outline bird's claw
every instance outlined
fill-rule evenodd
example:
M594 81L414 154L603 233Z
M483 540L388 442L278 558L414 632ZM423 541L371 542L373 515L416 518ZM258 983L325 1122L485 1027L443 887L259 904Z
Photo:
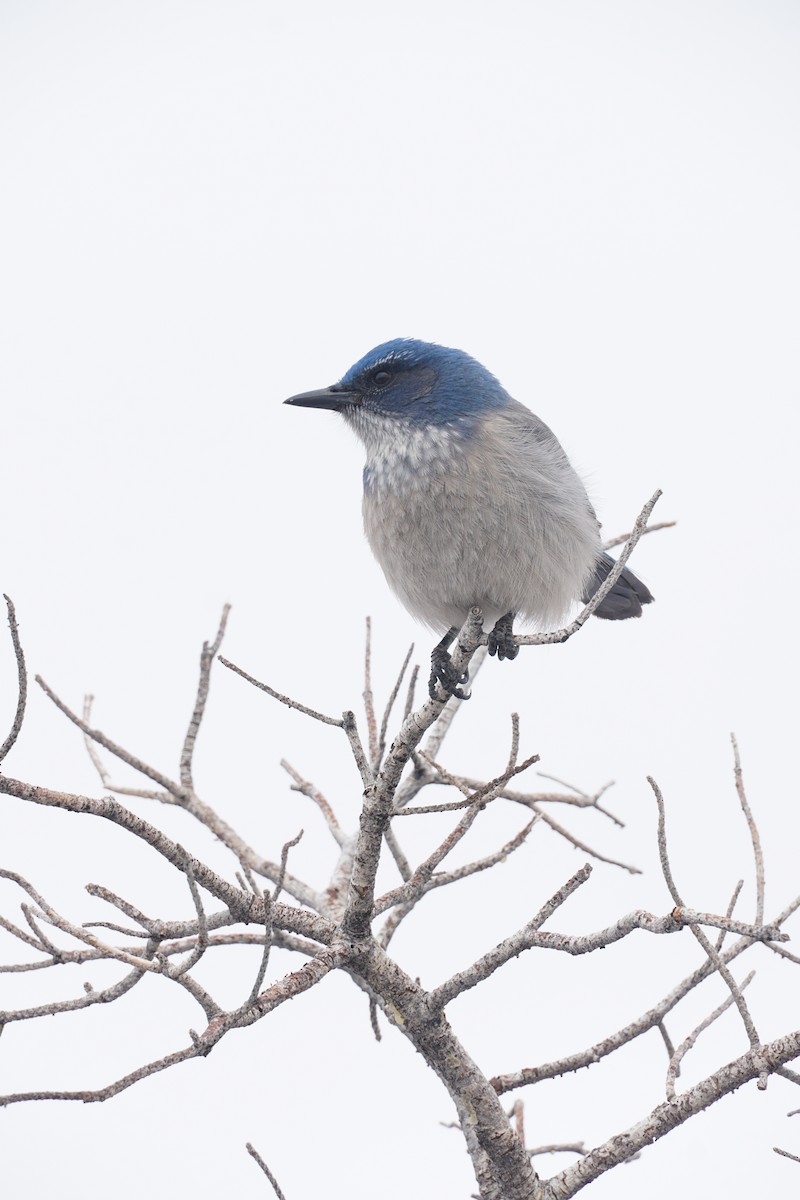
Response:
M513 634L513 627L514 613L507 613L499 619L487 637L487 646L489 655L498 657L501 661L505 659L512 660L518 656L519 646Z
M471 693L463 691L463 687L469 680L469 671L459 673L453 664L449 650L437 645L431 656L431 673L429 683L429 696L434 700L442 699L437 693L437 685L442 688L448 696L454 696L460 700L469 700Z

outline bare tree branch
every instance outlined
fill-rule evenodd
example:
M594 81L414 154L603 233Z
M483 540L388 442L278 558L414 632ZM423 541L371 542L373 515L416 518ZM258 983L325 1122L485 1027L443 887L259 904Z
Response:
M756 1050L761 1043L747 1005L733 976L712 944L697 924L691 924L692 932L730 990L740 1014L752 1048ZM677 889L670 866L666 842L665 809L663 797L658 786L651 776L647 777L655 796L659 814L658 839L660 858L665 881L675 903L679 908L683 908L683 902ZM762 1077L759 1081L760 1086L766 1086L766 1078Z
M528 1153L532 1157L541 1156L546 1154L561 1153L574 1153L580 1155L586 1154L585 1144L582 1142L574 1142L576 1143L551 1144L529 1149Z
M726 918L731 918L743 886L744 881L740 879L737 884L731 897L726 914ZM721 950L724 942L725 934L724 928L719 935L715 947L718 954Z
M424 735L437 720L448 701L429 699L421 709L407 717L372 786L368 786L364 796L359 836L355 853L347 908L343 920L343 926L346 936L359 940L368 935L372 916L375 880L385 828L388 824L401 773ZM481 634L482 619L479 610L473 610L458 637L453 657L454 668L462 674L478 646Z
M274 880L279 869L277 865L256 855L232 827L223 820L193 792L177 784L103 735L100 731L92 729L55 695L37 675L36 680L56 705L84 734L109 750L119 758L159 784L174 797L175 801L216 836L244 863L252 870ZM284 886L293 897L302 903L315 908L319 907L317 894L301 881L291 876L286 876ZM132 793L141 797L141 791ZM85 807L77 811L88 811ZM37 789L43 793L47 789ZM32 795L23 798L33 799Z
M156 782L178 802L185 803L189 798L190 793L180 785L147 764L104 735L101 731L90 728L77 714L70 709L39 675L35 675L35 680L49 698L63 714L87 736L102 746L135 770Z
M378 741L377 752L374 765L379 766L385 752L388 723L404 677L414 650L413 642L409 648L401 666L395 683L387 701L382 718Z
M274 1176L267 1165L262 1158L248 1141L246 1148L248 1152L264 1173L269 1181L278 1200L285 1200L284 1194L280 1188Z
M302 713L322 723L334 726L341 727L343 723L341 719L330 717L304 705L273 689L268 685L258 680L224 657L220 655L219 660L223 665L258 689L266 693L286 706Z
M199 891L194 876L194 870L190 867L186 874L187 881L190 889L198 920L198 934L195 946L188 957L177 972L178 976L184 975L198 963L208 947L208 926Z
M599 800L613 785L613 781L606 782L595 794L589 794L570 783L550 774L538 772L539 777L553 781L572 792L573 796L566 796L560 793L549 793L542 795L533 795L532 799L541 803L546 801L569 804L582 808L591 807L604 814L619 828L625 828L624 822L599 804ZM517 798L509 793L509 798Z
M148 844L162 857L184 874L190 861L198 883L233 910L259 922L263 921L263 903L259 898L235 888L204 864L188 855L184 849L154 827L111 798L95 799L27 784L7 776L0 776L0 792L41 805L103 818L128 831ZM288 931L313 937L327 943L333 935L333 926L322 917L303 909L281 904L275 905L275 924ZM283 885L289 890L288 876Z
M85 1103L98 1102L108 1099L143 1079L195 1057L205 1057L231 1028L243 1028L261 1019L283 1003L305 992L341 963L342 951L337 947L326 947L315 958L273 985L251 1002L230 1013L222 1013L214 1017L202 1035L193 1034L190 1046L147 1063L103 1088L93 1090L24 1092L0 1095L0 1107L36 1100L71 1100Z
M521 1099L517 1099L512 1106L509 1116L514 1123L515 1131L520 1142L525 1146L524 1111L524 1103Z
M25 712L27 696L27 675L24 654L20 640L14 605L9 596L4 593L3 597L6 603L9 627L16 661L18 678L18 699L15 713L10 730L0 749L0 762L1 764L15 744L23 723Z
M617 826L622 827L622 822L596 802L610 785L606 786L592 796L575 789L576 797L568 797L553 793L524 793L504 787L498 795L523 805L540 816L545 824L577 849L600 861L620 868L631 874L641 874L639 868L604 855L573 835L539 806L550 801L571 804L580 808L596 808L610 818ZM429 805L397 808L392 817L401 816L405 814L422 815L431 812L454 811L468 806L471 792L486 786L482 781L466 776L458 776L448 772L429 755L421 750L420 755L425 763L431 766L434 772L429 781L456 787L465 796L464 800L435 805ZM401 795L406 804L410 797L407 788ZM563 784L567 788L573 785Z
M494 1077L491 1082L499 1094L589 1067L650 1030L661 1025L665 1017L686 996L714 973L714 966L710 960L706 960L653 1007L639 1017L608 1037L578 1053L535 1067L531 1067ZM754 945L752 938L742 937L721 956L726 964ZM780 927L800 906L800 895L771 923L775 927Z
M469 807L459 822L440 844L416 870L407 882L376 900L373 911L374 917L396 904L414 904L425 892L429 881L435 869L466 834L481 811L498 796L499 790L510 777L523 771L539 758L537 754L517 765L510 762L505 772L495 780L491 781L472 797Z
M294 781L293 789L305 795L315 803L322 813L326 821L327 826L337 844L343 845L346 840L346 836L343 832L331 806L318 788L308 781L304 780L286 759L281 759L280 765L290 776Z
M372 787L375 781L375 774L364 750L360 737L354 713L351 711L347 711L343 714L342 725L348 738L353 756L364 786L367 789Z
M652 524L647 526L642 532L642 536L665 529L675 527L678 521L672 520ZM603 542L602 549L607 551L626 542L632 534L629 532L624 534L614 537Z
M800 1163L800 1156L791 1153L785 1150L778 1147L773 1147L774 1152L780 1155L790 1159L796 1162Z
M434 873L427 884L427 890L449 885L491 868L507 859L509 855L522 846L539 818L535 815L519 832L496 851L491 854L448 872Z
M91 761L97 771L103 787L118 794L137 798L152 799L167 804L177 804L176 797L165 790L158 791L119 785L114 783L94 745L92 738L88 733L84 732L83 737L86 750ZM85 694L84 699L82 718L85 725L89 725L94 698L93 694Z
M200 671L195 704L180 756L180 775L181 785L188 790L193 790L192 763L196 739L205 710L208 694L211 669L223 639L230 610L230 605L225 603L222 613L217 633L213 643L204 642L200 659Z
M540 815L542 822L554 832L567 841L577 849L606 864L618 867L632 875L642 874L640 868L623 862L602 854L568 831L547 813L541 811L537 805L531 804L531 808Z
M756 882L756 910L755 921L757 925L763 923L765 891L764 861L759 832L746 797L738 745L735 735L731 733L731 741L734 758L734 773L736 790L743 813L747 822L751 838L755 862Z
M431 1006L441 1009L463 992L475 986L511 959L532 945L532 936L559 907L588 879L592 868L587 864L576 873L518 933L507 939L464 971L460 972L431 993Z
M368 622L364 670L367 751L352 711L331 719L283 696L221 658L224 665L291 708L344 731L364 794L357 828L344 830L323 792L283 760L294 787L317 805L339 850L335 866L317 888L288 872L289 853L302 834L284 844L278 863L262 858L193 791L192 757L207 701L210 671L225 629L226 606L214 644L203 646L194 710L180 753L180 783L173 781L90 727L91 701L80 719L43 683L44 691L82 732L104 787L115 792L95 747L102 746L163 790L127 789L133 795L179 805L232 853L236 885L109 795L99 799L46 789L0 775L0 794L73 813L100 817L152 848L163 864L185 876L193 907L174 918L152 916L105 886L88 884L89 895L111 906L113 920L76 921L58 912L24 877L3 869L0 878L24 893L21 924L0 916L0 928L35 961L7 964L0 971L24 973L84 964L123 963L126 971L101 990L84 981L82 993L0 1014L0 1025L71 1013L114 1002L152 978L177 985L202 1010L206 1028L189 1031L189 1043L95 1090L19 1092L0 1097L0 1105L47 1099L102 1102L149 1076L209 1053L228 1032L255 1024L284 1003L318 986L332 971L343 971L367 997L373 1034L380 1040L379 1009L389 1027L406 1037L447 1090L484 1200L567 1200L609 1168L634 1157L647 1145L752 1078L763 1084L771 1073L800 1085L800 1074L788 1065L800 1056L800 1030L761 1046L742 994L753 974L738 986L728 964L758 944L792 962L783 925L800 906L799 896L769 925L764 923L764 868L759 836L744 792L738 750L733 740L737 794L751 833L756 873L756 920L751 924L733 917L742 884L738 884L723 917L687 906L677 890L668 856L663 798L651 779L659 810L658 842L663 874L675 907L664 917L636 909L594 933L559 933L542 928L592 873L587 862L519 930L430 991L385 952L397 927L431 891L493 868L524 844L535 823L547 826L574 847L584 845L544 810L553 803L596 809L620 827L622 823L599 803L605 788L592 795L555 779L566 792L515 792L508 783L537 760L536 754L520 763L520 718L512 713L509 754L501 774L485 782L453 773L437 760L461 703L452 698L427 699L413 710L414 672L400 729L386 751L390 718L411 660L406 656L378 724L373 690L371 627ZM578 957L620 942L636 931L672 935L688 925L704 950L703 962L656 1005L600 1042L566 1058L488 1079L456 1037L444 1013L448 1004L487 980L522 951L552 950ZM526 1148L523 1100L503 1111L501 1093L590 1066L651 1029L658 1030L668 1051L667 1103L592 1151L574 1139ZM751 1041L751 1050L681 1093L675 1089L682 1061L705 1029L736 1003ZM533 818L503 846L462 866L442 871L442 862L463 839L485 807L502 797L529 809ZM235 1007L227 1010L191 973L202 960L204 985L209 961L252 946L253 973ZM722 975L730 996L674 1047L664 1021L682 1000L716 974ZM392 826L394 817L456 812L454 826L434 849L405 853ZM470 670L472 687L486 654L481 611L473 608L455 643L452 665L461 673ZM556 1153L577 1154L581 1158L547 1180L536 1175L530 1159ZM603 588L567 630L519 640L547 645L575 633L602 600ZM302 957L283 978L268 982L272 947ZM454 786L463 798L441 804L414 803L428 786ZM376 880L388 861L402 882L376 899ZM617 575L645 527L656 493L640 517L619 561ZM247 1148L279 1196L283 1193L250 1142ZM722 931L716 946L711 944L702 927ZM420 824L405 828L413 848ZM379 933L372 934L372 921L385 912ZM723 953L722 935L737 938Z
M412 710L414 702L415 691L419 673L419 666L415 665L412 670L410 677L403 713L403 721L407 720Z
M703 1020L672 1054L669 1063L666 1082L667 1099L674 1099L676 1094L675 1087L675 1082L680 1070L680 1064L687 1053L693 1047L701 1033L729 1009L734 1002L732 993L707 1017ZM754 977L755 973L750 972L738 989L742 994Z
M661 1104L641 1121L586 1154L580 1161L547 1182L546 1200L566 1200L594 1179L620 1163L628 1160L638 1151L655 1142L688 1119L751 1080L758 1079L765 1071L772 1071L800 1055L800 1030L749 1051L674 1099Z
M377 768L378 762L378 734L371 677L371 618L367 615L366 620L364 666L364 689L362 695L367 726L369 755L373 768Z

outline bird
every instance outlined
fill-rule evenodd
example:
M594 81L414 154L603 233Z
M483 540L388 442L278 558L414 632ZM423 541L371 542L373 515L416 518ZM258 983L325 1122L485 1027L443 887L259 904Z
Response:
M435 700L439 684L448 695L466 700L465 677L454 669L448 649L473 606L481 608L488 631L488 651L500 660L516 658L519 648L513 629L515 619L547 628L562 620L576 600L589 601L616 564L601 547L600 524L580 478L551 429L526 406L512 397L488 369L464 351L411 338L397 338L378 345L361 358L334 385L289 396L286 405L337 411L362 442L367 455L363 473L363 521L368 541L389 585L412 616L434 631L447 630L433 651L429 692ZM627 566L594 612L600 619L617 620L639 617L654 596Z

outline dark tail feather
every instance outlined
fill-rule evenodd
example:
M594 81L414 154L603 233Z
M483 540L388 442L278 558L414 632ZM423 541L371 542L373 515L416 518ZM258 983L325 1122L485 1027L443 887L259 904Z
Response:
M646 586L635 576L631 570L625 567L616 583L595 611L596 616L604 619L618 620L641 616L643 605L651 603L654 598ZM587 603L607 578L615 563L611 556L603 552L598 559L594 574L582 597L583 602Z

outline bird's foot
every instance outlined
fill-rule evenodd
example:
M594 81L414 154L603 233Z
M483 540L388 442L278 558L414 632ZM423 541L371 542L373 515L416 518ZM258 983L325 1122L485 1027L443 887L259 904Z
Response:
M519 647L513 633L514 614L510 612L499 618L492 630L488 635L487 644L489 655L497 655L499 660L507 659L512 660L518 655Z
M454 696L460 700L466 700L470 698L470 693L463 690L463 685L467 683L469 678L469 671L459 672L453 665L449 647L458 631L452 627L431 654L431 673L429 681L429 694L432 700L440 700L437 690L438 685L450 696Z

